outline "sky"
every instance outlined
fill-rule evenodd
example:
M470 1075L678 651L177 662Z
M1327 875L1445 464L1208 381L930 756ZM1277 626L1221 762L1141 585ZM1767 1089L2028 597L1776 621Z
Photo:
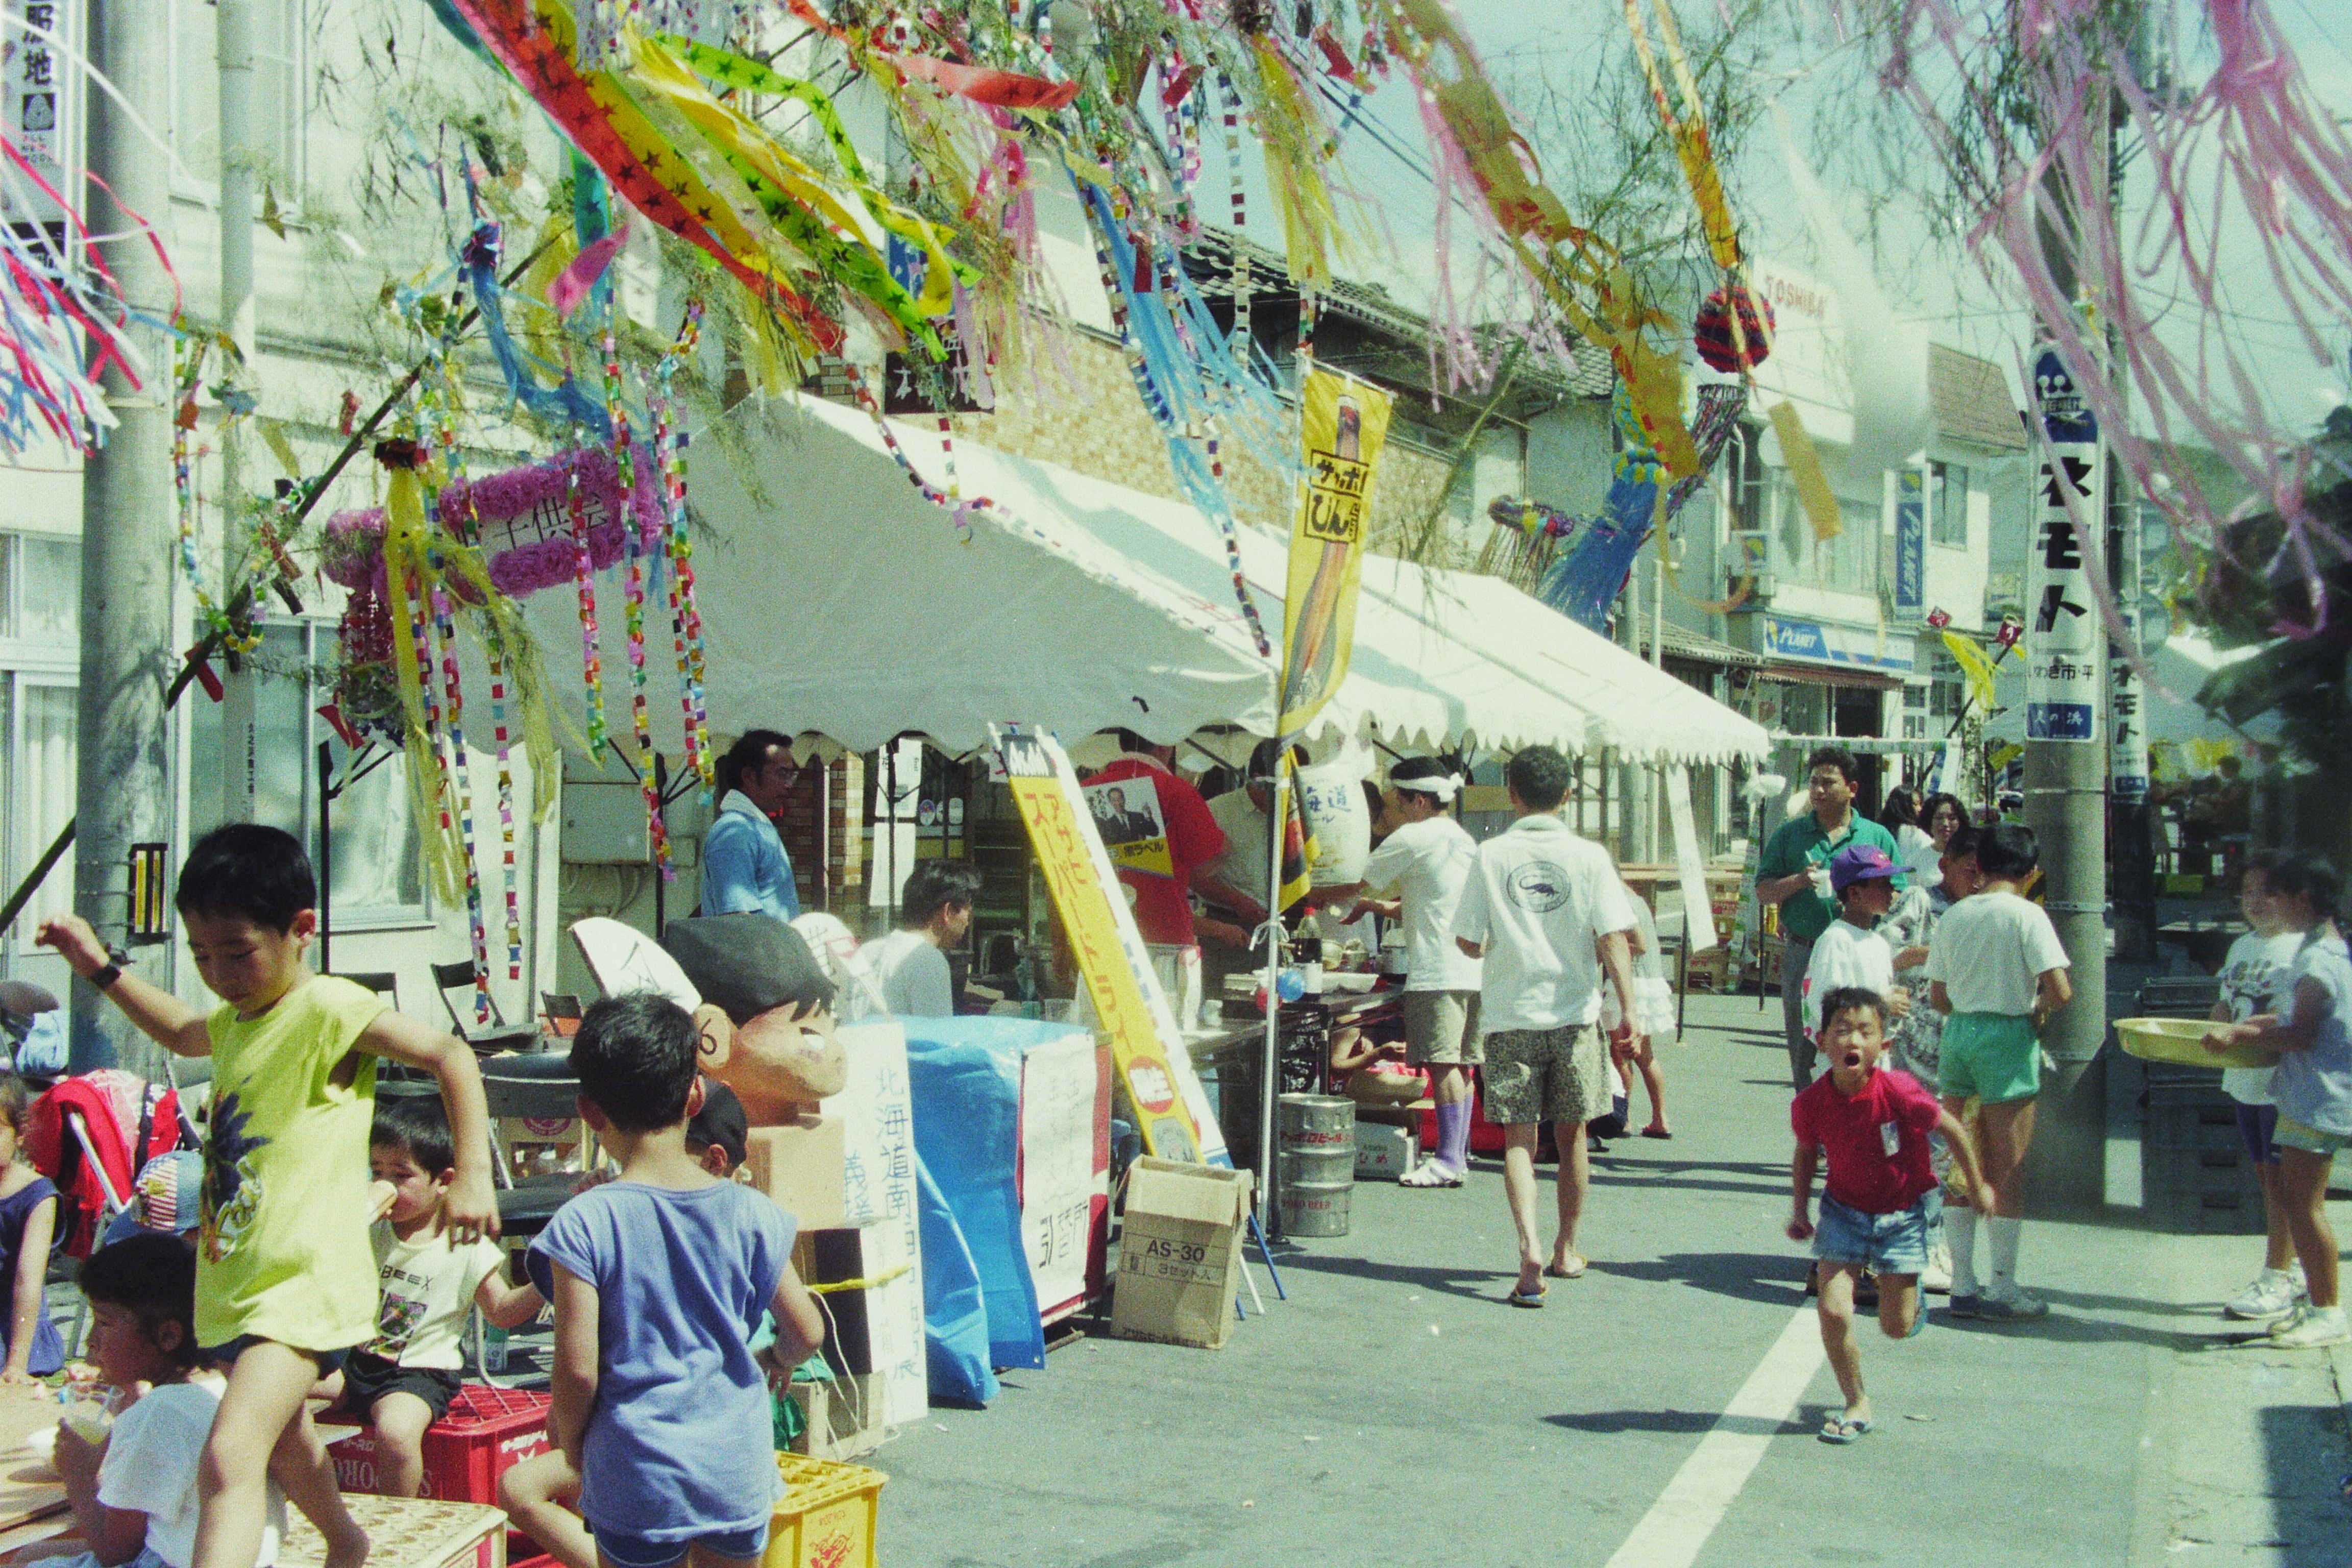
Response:
M1407 84L1399 71L1359 111L1365 123L1346 132L1340 158L1352 184L1375 195L1382 226L1393 242L1342 268L1359 279L1378 279L1415 307L1428 309L1437 276L1430 242L1439 201L1430 179L1426 141ZM1992 282L1972 258L1929 244L1924 225L1897 204L1883 209L1876 272L1897 313L1927 324L1933 339L2015 369L2032 327L2004 259L1994 253ZM2273 413L2286 428L2307 431L2343 394L2352 321L2338 327L2328 364L2315 364L2259 266L2242 214L2222 215L2224 256L2223 326L2232 344L2251 361ZM1571 94L1591 76L1594 53L1621 44L1625 26L1615 5L1528 5L1520 0L1457 0L1462 18L1496 83L1528 124L1530 80L1541 75ZM1769 116L1760 120L1726 176L1748 254L1805 268L1813 258ZM1773 56L1752 86L1786 110L1801 148L1812 153L1816 118L1845 111L1833 94L1850 78L1851 52L1808 42ZM2352 105L2352 29L2325 26L2318 10L2340 0L2271 0L2273 13L2321 105ZM1877 172L1862 159L1816 165L1821 180L1843 204L1857 238L1869 199L1891 195L1864 188ZM2215 58L2194 0L2183 0L2175 25L2182 79L2200 80ZM1251 228L1260 243L1278 243L1262 166L1245 157ZM2158 275L2142 287L2177 305L2168 341L2186 352L2192 308L2176 274ZM1454 274L1459 284L1473 226L1456 216ZM1706 25L1714 9L1685 0L1675 7L1686 28ZM1226 179L1213 141L1203 192L1222 192ZM2136 216L2148 183L2126 173L2126 218ZM1538 142L1549 173L1562 154ZM1818 15L1822 0L1799 0Z

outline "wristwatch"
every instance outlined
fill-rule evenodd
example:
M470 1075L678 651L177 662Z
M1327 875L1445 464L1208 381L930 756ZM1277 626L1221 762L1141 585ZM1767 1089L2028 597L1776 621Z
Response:
M130 962L129 955L110 946L108 950L109 962L89 976L89 984L101 994L108 991L121 978L124 965Z

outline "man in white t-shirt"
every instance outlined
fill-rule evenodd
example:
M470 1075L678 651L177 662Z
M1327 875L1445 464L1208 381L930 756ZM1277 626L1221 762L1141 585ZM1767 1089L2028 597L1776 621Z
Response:
M855 960L874 981L888 1014L911 1017L953 1017L956 1010L951 972L945 950L962 941L969 928L982 879L976 868L960 861L927 860L919 862L904 885L898 929L858 948Z
M1407 1187L1459 1187L1466 1173L1470 1117L1470 1068L1485 1061L1477 1022L1481 963L1463 952L1453 937L1464 888L1477 858L1477 846L1449 812L1462 782L1451 767L1433 757L1402 760L1391 772L1385 802L1395 827L1367 861L1361 886L1376 892L1395 891L1395 899L1360 898L1349 920L1370 912L1402 924L1409 959L1402 1010L1409 1062L1429 1069L1438 1129L1437 1147L1422 1165L1400 1179Z
M1506 768L1506 782L1517 822L1479 848L1455 917L1454 934L1464 953L1483 960L1480 992L1486 1117L1506 1132L1505 1181L1519 1245L1521 1269L1508 1301L1522 1308L1544 1305L1543 1275L1571 1279L1583 1274L1588 1261L1576 1250L1577 1228L1591 1173L1583 1124L1611 1109L1609 1059L1598 1029L1603 977L1616 989L1622 1021L1611 1038L1622 1047L1634 1044L1636 1006L1628 937L1638 922L1605 849L1572 833L1556 815L1570 784L1570 763L1559 751L1541 745L1517 752ZM1559 1158L1559 1230L1547 1264L1537 1247L1533 1159L1538 1125L1553 1121Z
M1225 852L1204 866L1202 880L1195 885L1204 906L1194 921L1202 952L1203 992L1212 998L1222 996L1226 975L1264 969L1266 950L1256 942L1266 917L1263 899L1251 896L1251 889L1262 894L1268 886L1275 788L1279 768L1278 743L1265 740L1253 750L1244 786L1208 799L1207 811L1225 836ZM1295 760L1305 761L1304 749L1293 747Z

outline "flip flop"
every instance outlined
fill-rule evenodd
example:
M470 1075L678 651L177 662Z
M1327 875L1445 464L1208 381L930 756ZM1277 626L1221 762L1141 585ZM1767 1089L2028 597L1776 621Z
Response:
M1515 1286L1506 1298L1507 1303L1515 1307L1529 1309L1542 1309L1546 1304L1547 1290L1540 1286L1533 1292L1524 1292Z
M1640 1136L1650 1139L1664 1140L1670 1140L1675 1136L1671 1131L1645 1127L1640 1131Z
M1590 1259L1580 1256L1571 1268L1562 1268L1548 1265L1541 1271L1546 1277L1568 1279L1574 1279L1582 1277L1590 1267Z
M1433 1158L1398 1179L1401 1186L1423 1189L1459 1188L1464 1184L1464 1176L1449 1173L1441 1163Z
M1842 1415L1833 1415L1827 1420L1818 1435L1820 1440L1825 1443L1841 1446L1851 1445L1874 1428L1871 1419L1851 1419Z

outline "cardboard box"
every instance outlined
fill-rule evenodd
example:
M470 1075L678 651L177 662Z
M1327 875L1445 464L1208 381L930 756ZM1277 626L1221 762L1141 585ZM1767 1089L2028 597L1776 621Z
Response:
M1220 1349L1230 1337L1244 1220L1250 1212L1252 1176L1244 1171L1173 1163L1146 1156L1130 1167L1112 1324L1118 1337Z
M794 1439L792 1452L816 1458L838 1461L854 1459L878 1448L886 1431L881 1405L885 1394L877 1378L867 1374L840 1377L831 1383L796 1383L789 1385L788 1395L803 1413L803 1431Z
M875 1396L869 1405L881 1426L902 1426L913 1418L902 1413L918 1398L928 1409L928 1355L919 1256L907 1241L905 1228L892 1219L866 1225L801 1233L794 1244L794 1264L804 1283L816 1289L828 1329L823 1354L837 1377L873 1379ZM856 1288L824 1289L855 1282Z
M843 1121L836 1117L803 1114L788 1124L751 1126L745 1138L750 1184L766 1194L794 1216L803 1231L835 1229L849 1223L845 1205L845 1135Z
M1419 1157L1419 1138L1416 1131L1401 1126L1359 1121L1355 1129L1357 1148L1354 1173L1357 1180L1397 1180L1414 1167Z

